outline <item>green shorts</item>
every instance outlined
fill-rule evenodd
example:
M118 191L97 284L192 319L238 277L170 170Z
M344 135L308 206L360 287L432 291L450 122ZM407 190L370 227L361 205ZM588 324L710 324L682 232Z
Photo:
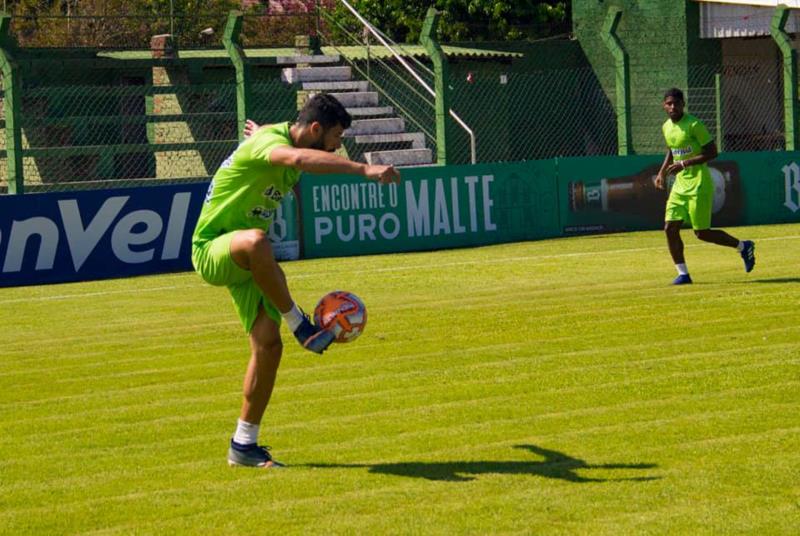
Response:
M683 194L672 191L666 204L665 221L683 221L690 224L694 230L703 230L711 228L711 221L714 191L713 183L709 184L701 184L696 194Z
M192 262L195 269L206 282L215 286L226 286L232 297L236 311L247 333L251 331L258 313L259 305L263 306L265 313L280 326L281 316L276 307L264 296L254 280L251 272L238 266L232 258L230 252L230 245L234 234L239 231L235 231L220 236L212 240L192 244Z

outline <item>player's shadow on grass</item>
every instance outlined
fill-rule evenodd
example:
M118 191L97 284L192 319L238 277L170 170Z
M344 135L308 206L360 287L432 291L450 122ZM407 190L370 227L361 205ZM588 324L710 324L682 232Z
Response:
M523 449L543 457L543 461L482 461L460 462L412 462L377 464L307 464L306 467L323 468L366 468L372 473L421 478L429 480L462 482L474 480L478 474L508 474L533 475L579 483L617 481L647 481L660 479L661 477L649 476L610 478L589 478L578 475L575 470L590 470L594 469L613 470L650 469L658 466L654 464L590 464L583 460L571 457L563 453L531 445L518 445L514 448Z
M787 278L783 278L763 279L759 279L752 281L758 283L771 283L775 284L786 283L800 283L800 278L796 277L791 277Z

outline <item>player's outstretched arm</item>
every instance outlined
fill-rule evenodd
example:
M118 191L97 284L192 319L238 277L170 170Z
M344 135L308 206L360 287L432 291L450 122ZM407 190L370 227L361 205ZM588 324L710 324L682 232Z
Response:
M375 180L384 184L400 181L400 173L393 166L369 165L351 161L338 155L324 151L313 149L306 149L287 146L279 146L272 150L269 159L273 165L292 167L308 173L321 174L344 174L361 175L368 179Z
M400 173L394 166L378 165L366 165L366 169L364 174L365 178L376 181L382 184L399 183L401 179Z

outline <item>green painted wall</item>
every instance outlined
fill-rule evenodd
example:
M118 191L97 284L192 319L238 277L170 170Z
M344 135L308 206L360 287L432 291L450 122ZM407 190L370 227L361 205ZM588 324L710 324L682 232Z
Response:
M664 90L674 85L687 91L689 111L691 108L691 88L713 86L713 69L696 69L700 65L719 65L721 58L719 40L699 39L699 5L691 0L617 0L610 2L591 0L574 0L572 4L573 16L573 29L582 49L611 102L615 93L613 59L601 39L601 28L610 5L622 8L623 15L616 32L629 56L631 83L632 142L634 152L640 154L662 153L664 145L659 128L664 119L661 103Z

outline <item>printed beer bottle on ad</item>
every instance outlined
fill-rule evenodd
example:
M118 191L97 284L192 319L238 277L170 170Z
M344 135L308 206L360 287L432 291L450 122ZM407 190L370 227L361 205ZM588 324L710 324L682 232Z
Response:
M620 213L635 215L652 222L663 221L664 211L668 195L675 179L673 175L667 176L667 190L660 190L655 187L655 180L661 164L657 164L648 167L633 175L611 178L604 178L595 182L574 181L569 183L568 190L570 210L574 212L594 211ZM742 201L739 170L735 161L713 161L707 164L714 184L714 197L712 211L712 224L721 226L739 223L742 211Z

